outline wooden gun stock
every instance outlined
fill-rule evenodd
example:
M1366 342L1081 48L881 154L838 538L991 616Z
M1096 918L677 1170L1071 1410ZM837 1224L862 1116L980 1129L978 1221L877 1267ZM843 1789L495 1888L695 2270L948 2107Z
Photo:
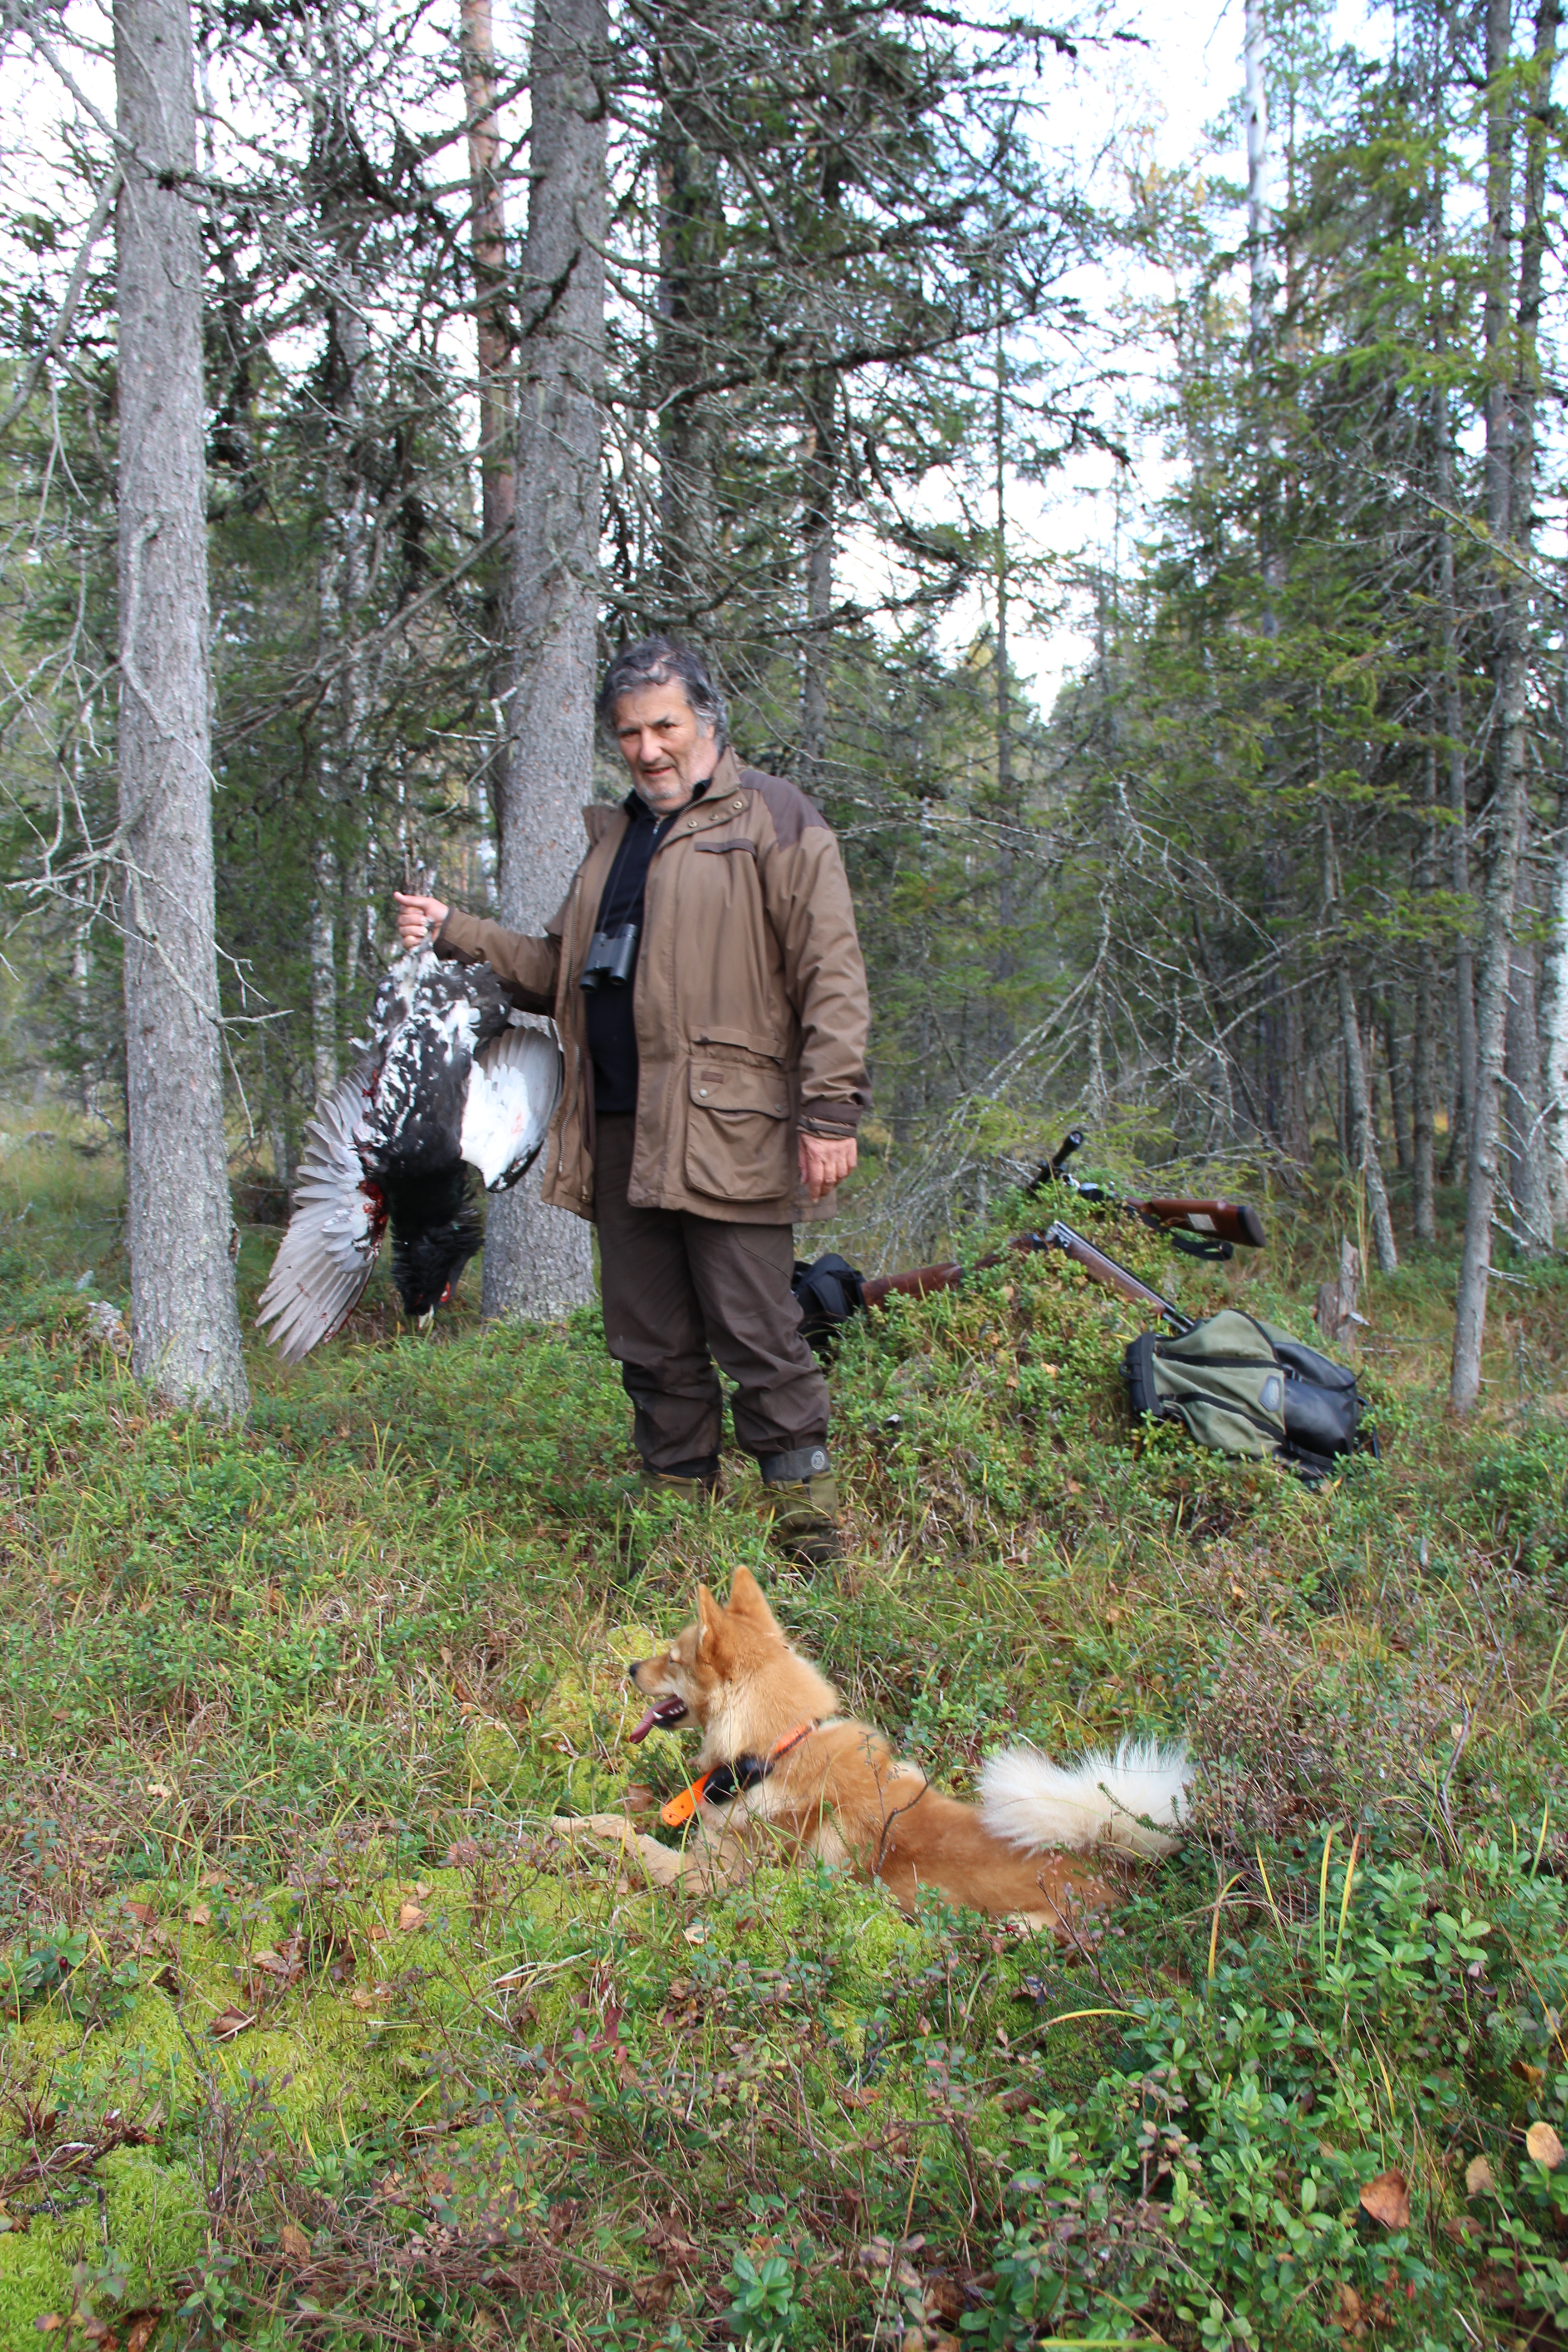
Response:
M860 1297L862 1306L867 1308L880 1305L889 1295L921 1298L940 1291L956 1288L962 1284L964 1269L956 1262L947 1262L896 1275L865 1279L861 1284Z
M1266 1234L1259 1213L1250 1204L1231 1202L1224 1200L1178 1196L1127 1200L1125 1205L1142 1218L1144 1222L1163 1231L1180 1230L1235 1244L1260 1248L1266 1245Z

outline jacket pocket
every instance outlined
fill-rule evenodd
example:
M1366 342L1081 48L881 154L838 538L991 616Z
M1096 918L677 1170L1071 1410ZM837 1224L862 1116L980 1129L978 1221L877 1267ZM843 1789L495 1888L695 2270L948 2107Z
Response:
M685 1175L691 1191L717 1199L760 1200L782 1198L793 1191L789 1087L781 1067L699 1054L689 1061Z

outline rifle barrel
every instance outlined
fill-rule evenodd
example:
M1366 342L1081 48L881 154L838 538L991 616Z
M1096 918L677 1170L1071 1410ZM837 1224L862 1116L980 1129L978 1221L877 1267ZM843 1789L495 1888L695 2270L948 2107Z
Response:
M1095 1281L1118 1290L1133 1302L1152 1307L1181 1333L1192 1328L1192 1322L1173 1302L1065 1223L1058 1220L1040 1235L1030 1237L1037 1246L1059 1248Z
M1153 1308L1181 1333L1192 1328L1191 1322L1173 1303L1070 1227L1058 1221L1047 1229L1015 1236L1003 1249L977 1261L973 1272L996 1266L1009 1255L1059 1248L1099 1284L1118 1290L1130 1300ZM890 1295L919 1298L961 1286L967 1270L957 1262L944 1262L900 1274L867 1279L862 1285L860 1304L867 1309L881 1305Z

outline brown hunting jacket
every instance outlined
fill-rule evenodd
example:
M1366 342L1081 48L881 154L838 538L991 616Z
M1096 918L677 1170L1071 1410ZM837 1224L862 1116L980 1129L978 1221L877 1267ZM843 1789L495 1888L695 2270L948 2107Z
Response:
M633 992L639 1069L635 1147L628 1192L631 1203L748 1223L780 1223L832 1213L833 1195L811 1206L798 1179L797 1130L826 1137L852 1135L870 1097L865 1064L869 1003L849 892L835 835L813 803L792 783L742 767L725 748L705 796L678 814L649 862ZM628 820L624 809L595 803L584 811L591 847L542 940L453 909L435 943L442 957L490 963L520 1008L553 1016L564 1055L563 1094L543 1151L543 1201L593 1217L594 1110L582 973L605 883Z

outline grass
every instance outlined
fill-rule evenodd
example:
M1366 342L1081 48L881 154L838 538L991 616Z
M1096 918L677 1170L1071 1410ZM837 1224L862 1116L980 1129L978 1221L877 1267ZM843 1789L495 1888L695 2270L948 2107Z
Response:
M1029 1260L850 1332L833 1377L850 1556L833 1580L769 1567L739 1461L716 1508L626 1505L627 1413L591 1312L552 1332L488 1329L461 1304L429 1340L399 1330L379 1277L348 1337L292 1375L257 1351L251 1423L228 1431L153 1407L94 1330L93 1301L125 1302L117 1170L60 1144L12 1144L0 1168L0 2345L171 2346L801 2346L1547 2347L1568 2331L1568 1958L1564 1766L1568 1286L1562 1267L1514 1267L1490 1335L1485 1409L1464 1429L1442 1413L1455 1261L1436 1252L1372 1285L1364 1365L1385 1454L1324 1492L1126 1427L1115 1365L1134 1317L1058 1260ZM744 1559L847 1699L960 1790L990 1745L1018 1732L1058 1750L1129 1731L1189 1727L1204 1764L1194 1833L1104 1929L1063 1950L937 1907L907 1924L872 1890L772 1869L722 1899L680 1904L563 1852L547 1820L682 1781L677 1742L629 1751L623 1664ZM1198 1269L1107 1218L1108 1244L1199 1311L1234 1298L1301 1332L1329 1231L1282 1209L1279 1243L1253 1268ZM276 1237L250 1233L240 1270L253 1301Z

